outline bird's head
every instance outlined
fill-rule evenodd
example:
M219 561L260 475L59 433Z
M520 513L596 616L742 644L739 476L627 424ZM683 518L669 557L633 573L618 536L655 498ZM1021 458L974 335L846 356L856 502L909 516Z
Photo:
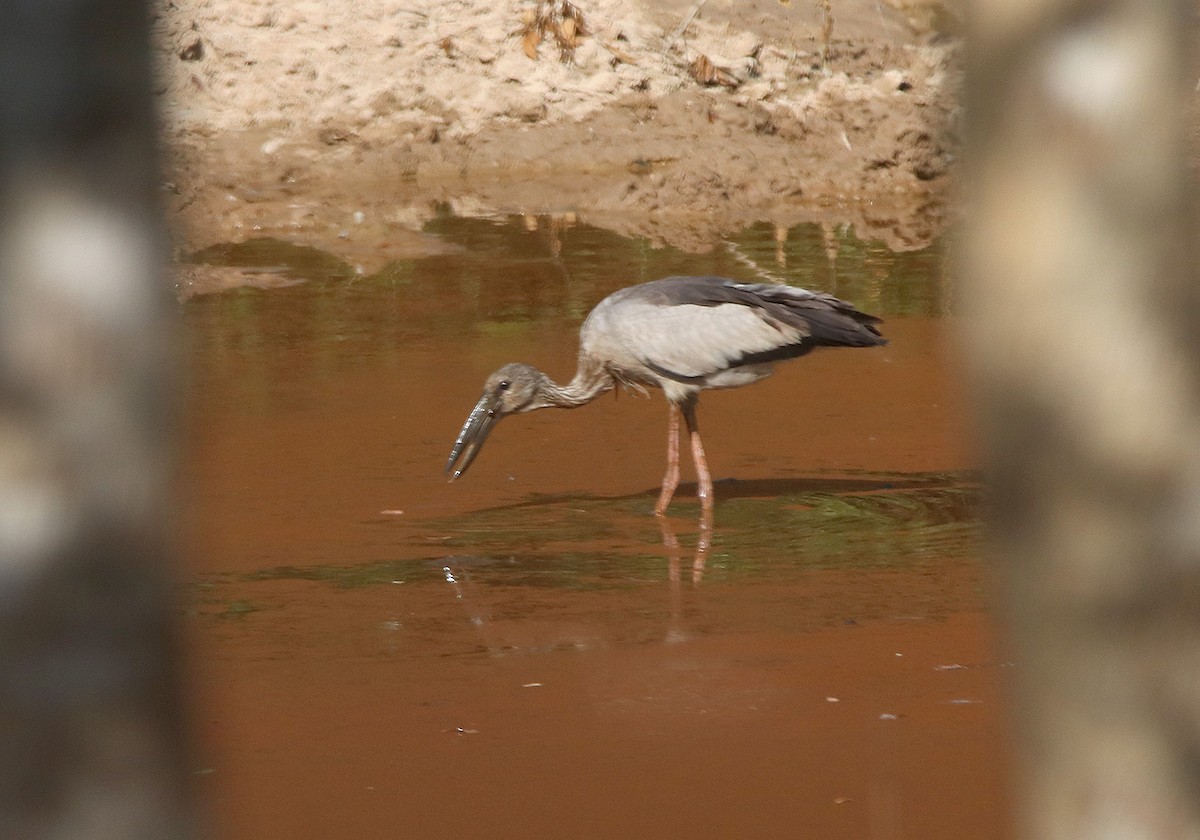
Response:
M482 396L471 411L456 440L445 469L452 481L464 474L477 455L493 426L504 416L540 408L544 405L538 398L546 379L546 375L531 366L519 363L511 363L503 366L490 375L485 382Z

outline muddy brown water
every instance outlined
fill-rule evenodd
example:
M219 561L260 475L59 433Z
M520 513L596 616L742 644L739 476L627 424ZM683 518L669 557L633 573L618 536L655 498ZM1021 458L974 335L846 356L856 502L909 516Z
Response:
M1004 688L1007 667L995 641L979 556L979 490L947 321L952 309L937 249L897 255L839 228L754 226L697 256L554 219L468 219L446 216L428 226L440 252L365 274L327 254L267 239L205 249L192 260L237 267L280 288L244 288L196 298L182 305L191 371L183 530L187 574L182 610L193 657L192 704L200 748L195 777L217 835L226 838L656 837L993 838L1009 837ZM441 473L452 442L487 373L504 361L527 360L563 380L573 373L577 328L590 306L617 287L674 273L716 273L755 281L772 277L834 292L887 319L888 348L814 353L750 388L704 395L699 412L718 494L711 546L698 554L697 508L688 471L664 526L651 513L664 462L666 409L661 397L609 396L579 411L545 411L502 422L465 479L449 485Z

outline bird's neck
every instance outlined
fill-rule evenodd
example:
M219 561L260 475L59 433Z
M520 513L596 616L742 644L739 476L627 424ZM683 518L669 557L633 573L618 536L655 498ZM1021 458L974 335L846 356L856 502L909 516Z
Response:
M539 391L543 407L551 407L572 408L581 406L590 402L609 390L614 386L611 376L601 368L581 364L572 381L565 385L561 385L546 377Z

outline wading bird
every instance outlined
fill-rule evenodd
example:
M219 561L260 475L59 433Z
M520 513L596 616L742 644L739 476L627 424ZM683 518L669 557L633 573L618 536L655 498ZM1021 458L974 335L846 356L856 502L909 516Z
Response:
M801 356L819 347L867 347L887 344L875 326L882 321L831 295L785 285L740 283L726 278L675 276L625 288L603 299L588 315L581 328L577 373L568 385L559 385L530 364L506 363L487 378L482 395L462 427L445 468L452 481L466 472L493 427L504 416L549 407L574 408L585 404L618 385L644 393L647 387L661 388L669 404L667 468L654 512L663 515L679 482L679 417L681 412L688 428L702 510L711 511L713 490L696 419L696 404L700 390L737 387L761 380L772 373L772 363Z

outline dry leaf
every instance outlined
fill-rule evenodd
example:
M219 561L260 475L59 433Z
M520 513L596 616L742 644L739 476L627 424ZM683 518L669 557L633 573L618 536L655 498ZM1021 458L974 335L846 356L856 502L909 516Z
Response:
M565 18L559 28L560 38L566 46L573 48L577 46L576 31L576 21L572 18Z
M526 31L523 36L522 41L522 47L525 54L532 60L538 60L538 54L537 50L542 38L541 33L535 28Z
M574 25L572 21L555 22L550 24L560 48L560 60L564 63L570 63L574 61L575 46L577 42L574 37Z
M614 65L621 62L631 65L636 66L637 62L633 57L608 42L600 41L601 45L614 56Z
M715 67L716 73L716 83L731 88L735 88L739 86L741 82L738 78L723 68Z
M580 35L586 34L582 11L572 3L564 1L561 8L561 16L564 21L568 20L572 21L574 30L577 30Z
M739 81L727 71L713 64L705 54L699 54L689 67L689 72L696 81L706 86L719 85L730 87L738 87Z
M552 33L560 48L560 58L565 63L574 62L574 52L581 38L587 35L582 13L572 2L553 0L540 0L533 9L526 9L522 14L522 25L519 31L522 38L522 50L532 60L538 60L538 46Z

